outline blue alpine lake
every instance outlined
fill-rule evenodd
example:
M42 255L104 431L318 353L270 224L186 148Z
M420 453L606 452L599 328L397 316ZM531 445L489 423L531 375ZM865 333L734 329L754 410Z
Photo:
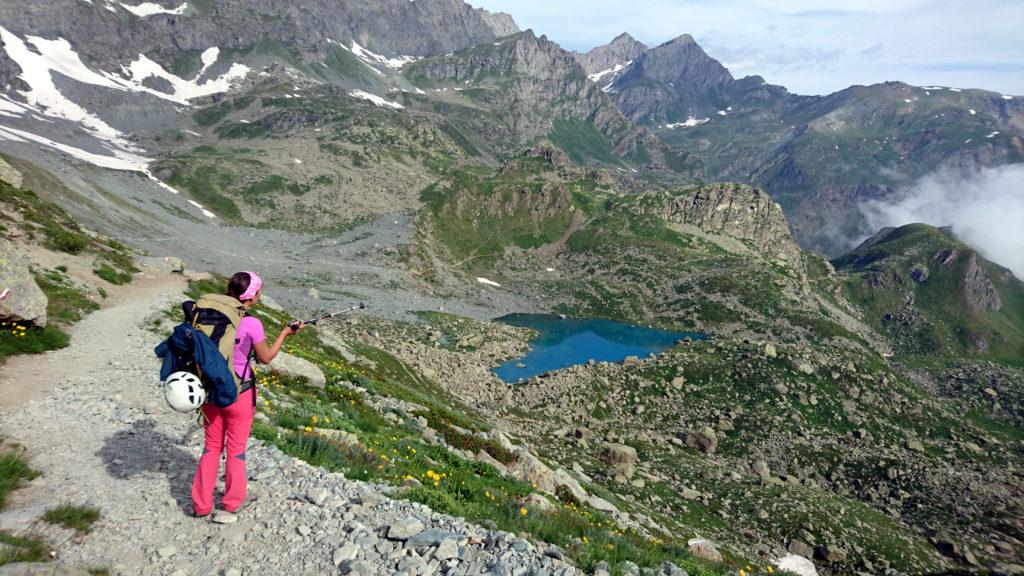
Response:
M659 353L686 337L696 340L706 339L705 334L660 330L595 318L565 318L543 314L511 314L496 320L512 326L532 328L540 334L530 344L530 351L524 356L510 360L491 370L504 382L513 383L547 372L585 363L592 359L596 361L620 362L629 356L645 357L652 353Z

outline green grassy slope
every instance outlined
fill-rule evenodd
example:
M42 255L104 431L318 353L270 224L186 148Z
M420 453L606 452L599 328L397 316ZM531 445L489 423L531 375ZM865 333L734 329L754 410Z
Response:
M1024 366L1024 284L1007 270L980 257L973 249L940 230L923 224L911 224L890 231L871 245L836 259L833 263L842 276L846 297L864 308L866 317L881 331L892 338L896 351L902 355L938 358L965 357L987 358ZM996 293L998 302L986 300L984 294L988 286Z

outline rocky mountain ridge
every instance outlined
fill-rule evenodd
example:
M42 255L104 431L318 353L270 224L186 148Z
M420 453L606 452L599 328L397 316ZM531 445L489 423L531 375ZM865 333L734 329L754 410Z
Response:
M1024 161L1024 99L992 92L935 86L916 87L896 82L853 87L825 96L796 96L756 75L736 80L719 62L706 54L688 34L647 50L626 66L623 58L614 63L621 66L611 84L599 81L629 118L653 129L669 145L693 152L705 162L709 179L738 181L763 188L784 208L801 246L836 256L852 248L851 239L868 235L859 207L863 201L889 198L922 176L944 169L969 177L979 169ZM614 53L611 44L593 49L594 54Z

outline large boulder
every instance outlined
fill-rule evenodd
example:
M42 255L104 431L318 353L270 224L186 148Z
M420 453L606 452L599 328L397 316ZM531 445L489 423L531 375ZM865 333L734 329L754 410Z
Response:
M507 468L510 474L517 479L534 485L538 489L548 493L554 494L558 485L553 471L524 447L516 446L513 452L515 459Z
M609 471L608 476L612 477L621 476L627 478L631 478L635 474L638 457L637 451L632 447L624 444L610 443L606 443L602 446L599 456L600 460L609 466Z
M5 159L0 158L0 179L10 184L16 188L21 188L23 177L20 171L16 169L4 160Z
M274 359L272 364L273 368L283 373L294 376L306 378L310 385L320 388L326 387L326 378L321 369L310 361L294 356L281 350Z
M723 558L718 549L718 545L713 542L703 538L693 538L688 541L688 550L694 557L715 562L722 562Z
M15 244L5 239L0 239L0 320L29 323L41 327L46 325L48 299L36 283L30 270L28 261L22 256Z
M718 439L717 434L714 429L709 426L705 426L699 431L687 433L686 438L686 444L691 447L696 448L706 453L714 453L718 445Z

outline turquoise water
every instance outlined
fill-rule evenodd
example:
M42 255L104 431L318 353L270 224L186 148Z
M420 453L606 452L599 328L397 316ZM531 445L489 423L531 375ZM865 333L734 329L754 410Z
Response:
M512 314L496 320L514 326L532 328L540 333L530 344L530 350L525 356L510 360L491 370L504 381L511 383L547 372L585 363L592 359L596 361L620 362L628 356L645 357L652 353L659 353L687 336L697 341L707 338L701 333L677 332L654 329L601 319L561 319L555 316L538 314Z

